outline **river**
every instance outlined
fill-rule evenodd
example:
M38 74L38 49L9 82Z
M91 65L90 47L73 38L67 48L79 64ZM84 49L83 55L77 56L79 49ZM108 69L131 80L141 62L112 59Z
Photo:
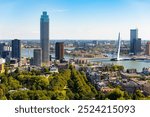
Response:
M92 62L98 62L112 64L122 65L126 68L124 69L131 69L132 68L137 69L138 72L141 72L144 67L149 68L150 66L150 60L144 60L130 61L132 60L124 61L110 61L110 59L106 58L108 59L94 58L89 60ZM33 51L34 49L33 48L27 49L23 48L22 51L22 57L33 57ZM69 56L65 56L65 60L66 59L72 58ZM51 54L53 58L55 55L54 53Z

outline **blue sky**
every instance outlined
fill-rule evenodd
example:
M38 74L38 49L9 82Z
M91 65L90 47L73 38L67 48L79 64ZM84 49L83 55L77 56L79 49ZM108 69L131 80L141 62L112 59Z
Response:
M139 36L143 39L150 39L150 13L149 15L150 7L150 0L0 0L0 39L11 39L15 38L24 39L39 39L40 35L39 34L39 26L40 16L43 11L47 11L49 15L50 19L50 38L53 39L116 39L118 32L121 32L122 39L129 39L129 32L131 28L139 28Z

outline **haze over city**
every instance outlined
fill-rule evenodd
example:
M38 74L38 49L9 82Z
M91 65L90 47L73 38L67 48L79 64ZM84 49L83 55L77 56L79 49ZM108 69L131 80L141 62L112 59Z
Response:
M116 39L118 32L121 32L121 38L129 40L129 30L132 28L139 28L139 36L144 40L150 38L150 32L149 34L150 26L150 16L146 14L150 11L150 0L0 0L0 17L1 15L0 24L0 39L12 39L16 38L23 39L39 39L39 14L43 11L47 11L50 18L50 39Z

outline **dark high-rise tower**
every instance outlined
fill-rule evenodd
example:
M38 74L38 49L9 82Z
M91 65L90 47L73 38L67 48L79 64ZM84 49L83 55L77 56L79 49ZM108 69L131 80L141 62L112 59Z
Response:
M146 50L145 54L149 56L150 56L150 41L148 41L146 45Z
M130 32L130 53L134 54L135 55L141 52L141 40L142 39L138 38L138 29L131 29Z
M55 56L56 60L58 60L62 61L64 58L64 43L62 42L56 42L55 47Z
M34 65L37 66L41 67L42 63L42 53L41 48L36 48L38 49L34 49Z
M130 32L130 53L134 53L134 49L135 41L137 40L138 36L138 30L136 29L131 29Z
M41 14L40 25L40 41L42 52L42 64L47 65L49 65L49 15L48 17L47 12L44 11L42 15Z
M21 41L17 39L13 40L12 41L12 58L15 58L19 60L21 59Z

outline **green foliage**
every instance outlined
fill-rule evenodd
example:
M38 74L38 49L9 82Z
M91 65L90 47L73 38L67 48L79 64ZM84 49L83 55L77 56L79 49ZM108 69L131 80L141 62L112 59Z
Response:
M44 74L45 73L49 73L49 68L45 67L43 69Z
M30 100L48 100L52 98L48 96L47 91L43 90L37 90L35 91L28 91L28 93L27 93L29 97Z
M27 91L14 91L8 94L7 95L8 100L28 100L29 98L27 94Z
M107 65L103 67L102 71L106 72L109 71L123 71L124 69L124 67L120 65Z
M96 94L96 99L101 100L105 100L106 98L104 93L99 91L97 95Z
M145 98L145 97L141 92L140 90L136 90L135 94L133 94L133 99L135 100L139 100Z
M43 90L48 88L49 82L48 78L47 78L43 76L28 75L20 75L16 78L22 83L23 86L29 89L34 90Z
M32 70L31 72L23 71L21 72L18 68L12 73L4 74L0 74L1 83L0 86L0 99L17 100L50 100L48 99L55 100L63 100L68 99L66 100L79 99L94 99L97 94L95 87L91 85L91 84L88 80L84 72L77 71L73 66L70 66L69 69L63 70L59 73L50 74L48 78L43 75L40 71ZM43 72L48 72L46 68ZM22 88L27 88L24 90L20 88Z
M124 94L124 98L125 100L129 100L133 98L132 97L130 93L129 95L125 90Z
M1 83L7 85L8 85L8 79L6 75L4 74L0 74Z
M112 67L113 71L123 71L124 69L124 67L119 65L113 65Z
M20 72L19 68L16 68L16 71L15 69L14 73L19 74Z
M69 82L72 83L73 86L67 85L70 86L69 88L73 89L73 93L75 93L75 99L93 99L91 98L95 97L96 93L95 95L93 91L92 93L91 87L88 85L87 80L85 77L85 76L82 72L82 74L78 71L77 71L74 69L72 69L72 70L71 74L72 72L71 78L72 79L68 82L69 84Z
M115 90L111 92L107 93L98 92L95 88L88 80L85 74L84 69L78 71L74 68L75 67L71 65L70 64L69 69L63 70L58 73L49 74L49 77L44 76L44 74L49 72L47 68L42 72L37 70L33 70L30 72L25 71L21 71L17 68L16 71L12 73L4 73L0 74L0 100L6 100L4 99L13 100L82 100L89 100L94 99L107 100L105 99L112 100L125 100L132 99L136 100L143 99L149 99L149 97L145 97L140 90L137 90L133 95L129 94L125 91L123 91L123 88L119 86L115 88ZM115 65L111 66L108 66L104 67L103 71L119 71L125 69L121 66ZM26 88L24 89L26 90L22 89L21 88ZM107 77L107 75L103 77Z
M2 84L0 84L0 89L2 89L4 96L8 91L8 87L7 89L6 85Z
M68 98L66 99L74 99L74 93L69 89L67 89L66 92L66 94Z
M3 91L0 87L0 98L4 95Z
M62 76L58 75L59 76L54 76L54 77L51 81L49 87L51 88L49 89L55 91L59 90L63 90L63 89L66 85L66 83L67 85L66 80L64 80Z
M123 99L124 95L124 92L117 88L116 89L108 94L107 98L111 100L118 100Z
M20 84L20 82L12 77L9 77L8 80L8 89L11 90L16 90L22 87Z

